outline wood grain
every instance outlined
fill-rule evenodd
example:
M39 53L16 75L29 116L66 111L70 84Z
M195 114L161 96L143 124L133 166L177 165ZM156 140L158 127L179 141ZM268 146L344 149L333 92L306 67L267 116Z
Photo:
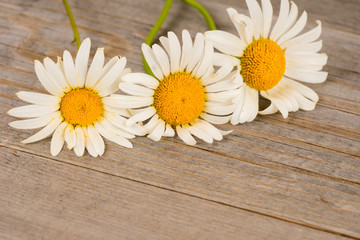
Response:
M160 188L103 173L89 169L68 164L16 150L1 148L1 181L7 183L0 186L1 200L0 236L3 240L10 236L20 239L44 239L44 236L52 236L52 239L145 239L201 239L240 239L244 237L251 239L267 238L274 239L287 239L288 235L293 235L293 239L347 239L329 233L286 222L243 210L197 198Z
M142 136L133 140L134 148L127 150L108 141L105 156L94 159L87 155L78 159L73 152L65 150L56 158L49 155L49 139L23 146L20 141L35 132L8 128L7 123L14 120L5 113L11 108L25 104L14 96L20 90L45 92L34 74L33 60L49 56L55 59L65 48L75 53L75 47L68 45L73 36L61 1L44 1L5 0L0 3L0 109L1 147L0 228L1 238L8 239L228 239L360 239L360 62L360 33L359 18L360 4L354 0L298 1L299 10L307 9L310 28L315 26L315 20L320 19L323 24L323 50L330 57L326 69L330 74L325 84L310 85L321 96L315 111L291 113L286 120L279 114L258 117L254 122L236 126L222 125L221 129L234 130L224 140L211 145L201 142L194 147L186 146L178 138L164 139L157 144ZM163 1L158 0L108 1L71 1L81 37L92 37L92 55L97 47L104 47L108 58L118 54L128 57L128 67L142 72L140 46L161 10ZM206 31L206 23L196 11L180 1L175 1L160 34L172 30L178 34L186 27L194 36L197 31ZM230 6L247 15L245 0L209 0L201 1L212 14L219 28L232 32L235 30L225 13L225 9ZM273 0L274 9L277 14L280 0Z

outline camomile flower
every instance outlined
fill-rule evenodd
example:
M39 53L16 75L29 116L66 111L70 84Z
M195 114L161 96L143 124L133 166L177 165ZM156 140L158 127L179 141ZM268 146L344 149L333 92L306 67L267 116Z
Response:
M43 139L52 135L51 144L51 153L54 157L59 153L66 141L68 149L74 149L75 155L82 156L86 147L91 156L95 157L104 153L105 146L102 136L122 146L131 148L132 144L126 139L133 138L137 135L143 135L147 133L139 125L125 126L128 114L125 110L114 109L106 103L107 96L117 91L120 77L130 71L125 68L127 58L115 56L104 67L104 51L102 47L98 49L88 71L88 62L91 43L88 37L81 44L74 63L72 56L68 51L64 51L63 60L59 57L56 64L48 57L44 59L44 65L36 60L35 65L35 72L42 85L50 94L21 91L17 93L18 98L32 104L11 109L8 114L15 117L31 119L10 122L9 126L19 129L27 129L44 128L29 138L25 139L22 143L32 143Z
M239 89L239 94L232 101L237 104L230 123L234 124L252 121L259 114L271 114L280 111L285 119L289 112L297 111L298 109L313 110L319 98L317 94L310 88L298 82L315 83L323 83L327 77L327 72L321 71L327 60L327 54L317 52L322 48L322 41L318 39L321 33L321 22L317 21L318 26L307 32L299 35L306 25L307 15L305 10L297 21L298 7L291 1L291 8L288 0L281 0L281 6L279 16L271 31L273 9L269 0L261 0L262 9L255 0L246 0L250 14L250 18L241 14L231 8L227 9L230 18L235 26L240 37L223 31L210 31L205 34L206 39L210 40L216 49L239 59L238 65L240 76L244 83ZM271 103L264 111L258 111L259 93L265 98L269 99Z
M235 107L230 98L236 93L234 82L235 75L232 71L236 63L231 57L218 53L214 53L212 44L204 39L204 34L197 33L194 44L188 31L184 30L182 34L182 47L177 37L173 32L169 32L167 37L159 38L163 48L156 44L151 47L145 44L142 45L142 52L155 77L141 73L130 73L124 76L119 86L121 90L129 95L115 95L110 96L114 106L129 108L133 115L126 122L128 127L138 122L147 121L144 127L148 133L148 138L158 142L162 136L171 137L176 134L187 144L192 145L196 144L195 136L210 144L215 140L222 140L223 136L228 133L215 128L211 123L220 124L228 122Z

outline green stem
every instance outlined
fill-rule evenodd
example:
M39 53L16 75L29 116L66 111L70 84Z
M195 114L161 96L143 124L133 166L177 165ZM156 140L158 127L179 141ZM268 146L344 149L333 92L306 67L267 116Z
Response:
M196 9L202 14L206 21L208 25L210 30L215 30L217 29L215 24L211 16L207 10L199 3L194 0L183 0L183 1Z
M157 21L149 33L144 43L150 46L151 46L155 37L157 33L161 27L167 16L173 1L174 0L166 0L166 1L163 8L161 13ZM146 73L152 75L153 75L152 72L145 59L143 55L143 65Z
M70 21L71 25L74 35L74 40L71 42L76 42L77 48L79 48L81 44L79 33L77 29L77 28L74 17L73 16L70 6L67 0L63 0L63 4L64 6Z

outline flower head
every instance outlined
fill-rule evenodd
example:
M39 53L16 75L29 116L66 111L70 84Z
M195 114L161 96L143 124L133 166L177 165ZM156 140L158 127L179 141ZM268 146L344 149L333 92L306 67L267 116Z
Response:
M105 144L101 136L129 148L133 146L127 139L132 138L136 135L144 135L145 131L139 125L126 126L125 121L129 114L126 110L115 109L106 102L107 96L117 91L120 77L130 71L125 68L127 58L115 56L104 66L104 49L99 47L88 70L88 62L91 43L88 37L81 44L74 63L69 51L64 51L63 60L59 57L56 64L48 57L44 59L44 65L36 60L35 65L35 71L38 78L44 87L50 94L46 94L22 91L17 93L18 98L33 104L11 109L8 114L15 117L24 118L31 118L26 120L13 121L9 125L15 128L24 129L44 128L32 136L21 142L26 143L36 142L52 135L51 146L51 154L55 156L60 152L66 141L68 149L74 149L77 156L83 156L85 146L91 156L95 157L104 153Z
M239 89L239 94L232 100L237 104L230 123L234 124L252 121L259 114L271 114L280 111L284 118L288 117L288 112L297 111L298 109L313 110L319 98L313 90L297 81L312 83L320 83L325 81L328 73L321 71L327 60L327 55L319 52L322 46L322 40L316 41L319 37L321 32L321 22L317 21L318 27L299 35L306 25L307 15L305 11L297 21L298 8L292 1L291 8L288 0L282 0L279 17L271 31L273 10L270 0L261 0L262 9L256 0L246 0L250 14L250 18L241 14L231 8L227 10L230 17L237 30L239 37L223 31L208 31L204 36L213 43L215 48L222 52L235 57L239 59L238 66L240 78L244 83ZM271 105L262 111L258 111L258 92L265 98L270 99Z
M119 86L121 90L130 95L113 95L111 100L121 104L118 106L130 108L134 115L126 121L128 126L141 121L147 121L144 127L148 133L148 137L156 141L160 140L162 136L174 136L176 131L179 137L186 143L192 145L197 144L193 135L211 144L214 140L221 140L226 133L214 127L211 123L218 124L228 122L235 105L230 101L238 86L234 85L234 78L237 74L232 71L236 63L233 59L225 55L213 52L213 47L211 43L205 40L203 34L198 33L193 44L189 31L183 30L182 35L182 47L174 32L169 32L167 37L160 38L163 48L156 44L151 47L145 44L142 45L142 52L155 77L140 73L131 73L124 76Z

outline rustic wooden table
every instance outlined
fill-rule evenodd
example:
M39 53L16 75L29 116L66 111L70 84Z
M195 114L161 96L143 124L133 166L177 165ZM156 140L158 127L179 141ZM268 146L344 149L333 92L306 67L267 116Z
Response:
M193 147L184 145L178 138L167 138L155 143L144 136L133 139L134 149L126 149L107 141L105 156L94 159L87 154L79 159L72 151L64 150L57 158L49 154L50 139L27 145L19 143L36 131L11 129L7 124L14 119L7 115L8 109L25 104L14 95L21 90L45 92L34 74L33 61L48 56L54 59L66 49L76 53L76 47L69 44L73 36L66 13L60 0L1 0L0 5L0 111L1 116L0 203L0 239L360 239L360 13L360 0L298 0L299 11L307 10L309 18L308 28L315 27L317 18L323 22L323 50L330 57L326 69L330 75L325 83L311 86L320 96L320 101L313 112L297 111L284 120L280 114L258 117L254 122L235 126L225 125L221 128L235 130L223 140L210 145L202 142ZM163 0L79 0L70 1L82 39L88 36L92 38L92 55L97 47L105 47L107 58L119 54L127 57L129 66L135 71L142 71L140 46L162 9ZM172 30L179 34L183 28L192 33L207 31L207 25L198 12L181 1L176 0L160 34ZM202 0L203 5L211 12L220 29L236 32L224 11L231 6L247 14L245 0ZM273 0L274 12L278 13L280 0Z

